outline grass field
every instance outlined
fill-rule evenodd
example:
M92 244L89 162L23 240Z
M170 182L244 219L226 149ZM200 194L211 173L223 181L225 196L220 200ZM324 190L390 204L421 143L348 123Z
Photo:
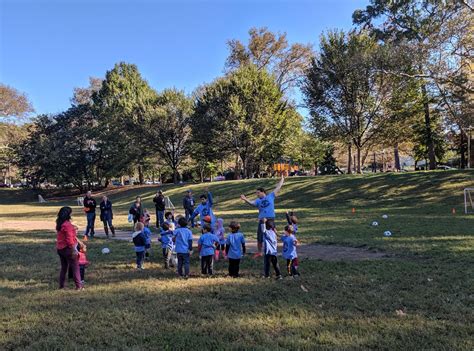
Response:
M474 284L474 215L464 216L462 189L474 185L474 172L447 171L437 172L327 177L288 178L277 201L279 228L283 223L285 209L295 210L301 220L299 238L303 243L335 244L381 250L391 254L389 259L339 262L308 260L301 261L301 280L267 281L259 277L263 261L245 257L242 267L243 277L235 280L225 277L226 262L218 261L216 278L208 279L198 277L198 256L191 258L193 278L185 281L176 278L174 272L163 270L158 251L142 273L134 270L134 253L130 243L114 241L106 244L111 250L110 256L99 253L106 241L97 239L89 244L88 258L92 263L86 274L87 287L83 292L56 290L59 261L54 248L55 234L46 230L0 231L0 349L243 349L341 349L474 350L473 334ZM209 186L215 197L217 214L228 223L232 218L241 221L245 237L254 238L256 211L244 205L238 198L241 193L252 195L257 186L274 187L276 179L213 183ZM3 189L0 193L0 223L13 220L30 221L53 221L60 206L74 204L72 200L37 204L30 193ZM151 200L157 188L146 187L122 191L111 196L115 210L115 222L121 229L130 229L126 219L128 208L136 195L142 195L147 208L153 209ZM180 207L183 192L190 187L164 187L175 206ZM85 224L81 208L74 206L74 219L80 226ZM192 185L197 195L204 189L204 185ZM383 230L390 230L394 235L388 239L383 236ZM369 225L374 219L381 223L377 228ZM389 219L380 218L388 213Z

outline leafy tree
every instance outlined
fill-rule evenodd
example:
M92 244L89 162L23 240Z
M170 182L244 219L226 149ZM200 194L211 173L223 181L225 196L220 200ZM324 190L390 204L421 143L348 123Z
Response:
M306 103L311 112L311 118L317 121L313 124L321 124L322 118L325 122L327 129L331 129L333 134L337 135L338 139L357 148L357 171L361 172L361 151L387 123L387 118L383 112L382 103L391 95L384 70L388 64L386 48L382 47L372 38L365 33L347 33L332 31L321 38L320 48L320 54L313 59L311 67L307 72L303 88ZM349 147L349 160L351 155Z
M97 139L97 146L100 150L101 168L107 178L122 175L130 171L131 167L138 166L139 180L143 184L143 163L146 156L147 142L144 138L146 128L149 123L147 120L148 112L156 100L157 94L140 75L136 65L120 62L111 70L106 73L106 77L99 91L92 96L94 108L98 116Z
M415 160L418 161L423 160L427 160L429 156L429 150L428 143L432 141L434 142L436 159L438 162L442 160L446 152L447 145L445 136L439 114L437 114L432 115L431 124L429 131L431 134L430 139L428 136L428 132L424 123L419 123L414 125L413 128L415 137L414 138L415 143L413 153L414 151Z
M236 156L236 173L239 173L239 160L241 161L245 178L250 176L259 166L263 162L271 162L277 159L284 153L283 149L286 139L290 137L291 128L295 125L294 121L300 116L283 100L283 94L273 79L266 71L262 71L253 65L241 67L241 68L205 87L204 91L195 103L195 111L192 122L192 130L197 140L207 140L211 150L217 150L222 153L232 154Z
M327 145L326 149L325 149L322 161L319 167L321 176L322 175L329 175L336 174L338 173L338 169L336 165L336 161L333 155L334 153L334 147L331 145Z
M29 113L34 112L32 105L25 94L20 92L14 88L4 84L0 83L0 117L6 118L9 117L15 117L20 118L24 117Z
M179 167L189 150L190 134L191 130L189 124L193 109L193 102L183 92L173 89L168 89L158 95L154 108L149 112L147 117L150 124L146 134L152 145L152 150L156 151L172 170L174 183L178 183Z
M235 39L228 41L228 45L230 53L225 65L229 72L246 65L253 64L259 70L265 69L274 77L277 84L282 91L284 91L295 86L303 76L312 56L312 47L308 44L305 45L297 43L289 45L285 33L274 34L265 27L261 28L251 28L249 31L250 38L247 46L240 41Z
M92 98L93 94L97 92L101 89L102 85L103 79L95 77L89 77L89 86L85 88L78 87L74 88L74 93L71 99L71 103L74 105L88 104L92 104L93 102Z
M16 170L14 169L15 157L15 145L19 143L26 138L27 134L27 128L25 124L23 126L11 123L6 123L0 122L0 171L3 175L3 182L6 183L16 174Z

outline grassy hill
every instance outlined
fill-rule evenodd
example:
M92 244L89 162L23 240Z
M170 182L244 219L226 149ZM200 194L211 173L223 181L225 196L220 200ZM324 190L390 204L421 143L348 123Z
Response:
M158 249L143 273L133 270L133 250L130 243L95 240L89 244L88 257L92 263L87 272L87 289L80 293L56 290L58 259L54 249L54 234L47 231L22 231L0 230L0 348L69 349L114 348L119 349L242 348L263 349L273 348L386 349L473 349L472 332L472 287L474 283L474 216L463 215L463 188L474 185L474 171L448 171L374 175L288 178L277 201L278 226L282 228L285 210L295 210L301 220L299 238L304 243L339 244L387 251L393 258L381 260L327 262L309 259L301 262L302 280L275 281L258 278L263 262L246 257L242 266L244 278L233 280L225 277L226 262L221 261L216 265L217 277L210 279L198 278L198 255L192 258L192 271L196 277L186 281L177 279L172 271L163 271ZM216 213L228 223L232 219L240 220L247 238L254 238L256 211L242 203L238 196L242 193L252 196L257 186L273 189L276 179L265 179L207 184L214 195ZM0 226L10 221L53 221L59 206L74 205L75 222L85 225L84 215L72 199L38 204L31 193L24 191L0 190ZM128 229L127 211L135 196L141 195L149 209L153 209L151 200L157 187L142 187L123 190L110 195L115 207L115 221L120 228ZM204 184L180 187L166 186L165 191L179 210L183 193L190 188L198 195L204 190ZM100 255L100 249L105 245L112 249L110 255ZM384 230L390 230L394 235L389 238L383 236ZM375 220L381 224L377 227L369 225Z

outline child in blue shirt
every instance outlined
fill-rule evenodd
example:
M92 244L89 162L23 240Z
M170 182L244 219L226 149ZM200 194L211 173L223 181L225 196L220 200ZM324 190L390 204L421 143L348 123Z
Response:
M240 231L240 225L237 221L232 221L229 226L231 233L227 237L226 242L226 246L225 250L229 261L229 276L235 278L239 277L240 262L242 258L246 251L244 235Z
M211 233L211 227L208 223L203 226L203 233L198 241L198 250L200 251L201 261L201 273L211 275L213 274L213 259L216 245L220 244L219 243L219 239L216 235Z
M201 203L194 211L191 217L191 220L195 220L194 219L198 214L200 217L200 219L204 226L205 216L209 216L211 220L210 225L211 223L211 229L214 228L216 219L215 217L212 209L213 205L213 200L212 193L208 191L207 194L204 194L200 196Z
M287 261L287 271L289 276L297 277L301 276L298 270L298 261L296 248L297 240L294 234L294 227L291 225L287 225L285 228L285 233L281 239L283 243L283 250L282 255Z
M132 240L134 244L134 248L136 253L136 257L137 269L144 269L143 264L145 253L146 239L143 230L145 225L141 222L137 222L135 226L135 232L133 232L132 236Z
M265 218L263 218L263 222L261 225L261 229L263 234L264 254L264 274L265 278L269 278L270 274L270 262L273 267L276 275L276 279L282 279L277 257L277 237L273 220Z
M187 227L187 222L185 218L181 217L178 221L179 226L173 233L173 240L175 244L176 254L177 252L178 263L177 272L180 277L188 278L189 274L190 266L190 254L192 251L192 244L193 240L192 233ZM183 273L183 265L184 267L184 276Z
M165 215L165 223L168 223L169 227L170 230L174 231L176 226L176 224L174 216L174 211L170 212L166 212Z
M173 239L173 232L170 228L168 223L164 222L161 227L160 236L161 236L159 240L161 242L164 262L165 269L168 269L170 266L174 268L174 264L172 258L173 250L174 246Z
M145 259L149 259L148 258L150 255L151 248L152 234L149 228L144 223L143 234L145 237Z
M222 257L227 258L225 251L225 243L226 245L225 233L224 222L222 218L218 218L216 223L216 227L214 231L214 234L218 237L219 241L219 243L216 250L215 251L215 261L219 261L220 252L222 252Z

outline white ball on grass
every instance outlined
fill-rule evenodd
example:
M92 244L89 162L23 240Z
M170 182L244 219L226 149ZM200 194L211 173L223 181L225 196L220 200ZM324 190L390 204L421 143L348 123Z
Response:
M374 221L374 223L373 221L371 225L374 226L378 226L378 222L376 221Z
M101 250L102 254L109 254L110 253L110 249L106 247L105 247Z
M392 234L390 231L385 231L384 234L385 237L389 237L393 235Z
M383 215L382 216L383 219L387 219L388 217L389 216L385 214Z

